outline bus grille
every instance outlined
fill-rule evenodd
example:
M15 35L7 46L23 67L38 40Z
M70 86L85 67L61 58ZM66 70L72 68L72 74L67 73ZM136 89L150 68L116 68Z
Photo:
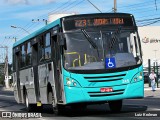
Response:
M109 93L105 92L106 93L98 92L88 92L89 96L92 97L99 97L110 96L119 95L123 94L125 89L121 89L119 90L115 90L112 92L107 92Z
M127 74L119 74L119 75L105 76L91 76L93 77L89 76L90 77L85 76L84 78L87 80L89 81L87 82L107 82L116 81L124 79L122 78ZM99 80L97 80L98 78ZM102 80L102 79L103 79L104 80ZM101 79L101 80L100 80L100 79Z

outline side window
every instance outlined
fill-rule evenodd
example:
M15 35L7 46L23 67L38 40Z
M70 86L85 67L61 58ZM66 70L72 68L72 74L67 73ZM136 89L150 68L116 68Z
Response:
M44 47L45 46L43 36L42 36L38 38L39 40L39 62L41 62L45 60Z
M21 48L21 66L20 64L21 68L25 67L26 63L25 60L26 62L26 56L25 49L25 45L22 45Z
M47 33L45 36L45 59L47 60L51 58L51 40L50 33Z
M31 65L31 43L29 41L26 45L26 63L27 67L29 65Z

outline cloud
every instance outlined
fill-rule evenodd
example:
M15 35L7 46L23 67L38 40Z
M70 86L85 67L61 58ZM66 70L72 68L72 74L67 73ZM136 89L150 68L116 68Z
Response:
M30 4L49 4L54 2L58 0L44 0L38 1L40 0L3 0L4 2L10 4L14 5L23 4L27 5Z
M57 0L44 0L44 2L48 4L51 3L55 2Z
M6 3L11 4L28 4L30 2L27 0L4 0Z

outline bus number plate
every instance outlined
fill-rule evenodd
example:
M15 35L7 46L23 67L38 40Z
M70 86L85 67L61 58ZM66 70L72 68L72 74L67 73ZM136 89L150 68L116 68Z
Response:
M100 91L103 92L113 92L113 89L111 88L101 88Z

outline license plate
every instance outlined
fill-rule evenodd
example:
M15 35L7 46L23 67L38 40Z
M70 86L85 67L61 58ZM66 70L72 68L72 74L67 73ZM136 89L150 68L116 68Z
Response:
M111 88L101 88L100 91L103 92L112 92L114 90Z

